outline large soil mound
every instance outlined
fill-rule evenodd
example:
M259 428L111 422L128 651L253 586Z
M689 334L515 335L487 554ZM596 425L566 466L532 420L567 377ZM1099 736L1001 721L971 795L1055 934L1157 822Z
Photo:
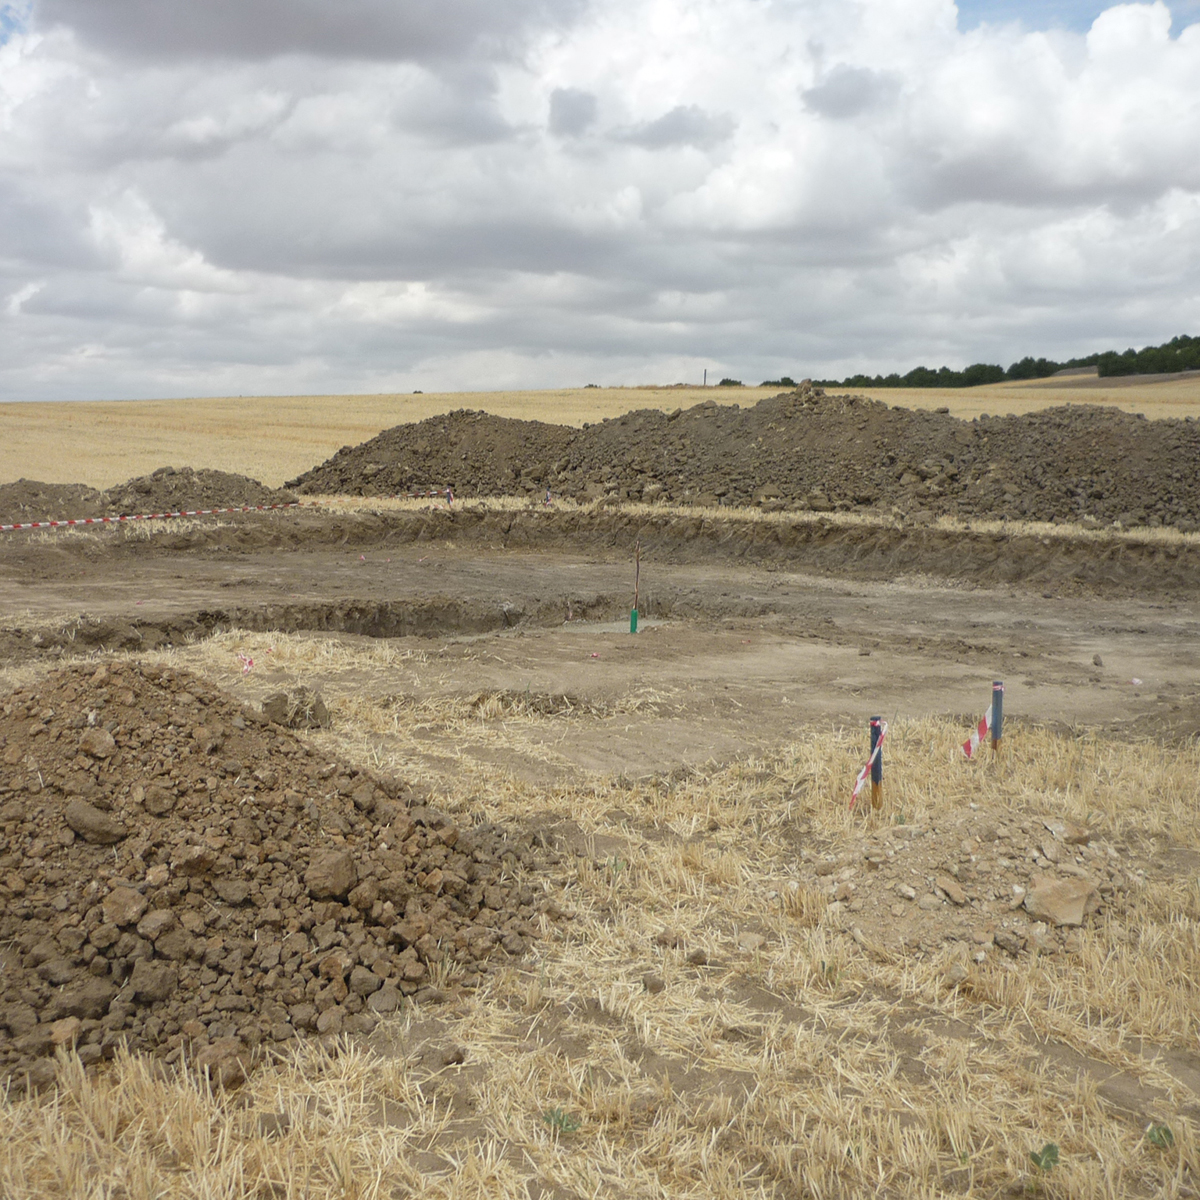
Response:
M181 509L204 509L290 503L296 496L283 490L271 489L248 477L210 469L174 468L167 466L102 492L80 485L54 485L23 479L0 486L0 524L138 514Z
M122 1042L177 1060L183 1052L228 1076L260 1045L308 1033L368 1032L406 996L436 1000L433 972L449 972L469 983L495 954L521 954L533 934L534 894L512 880L512 866L533 865L532 851L488 825L465 828L421 806L408 808L402 784L323 760L294 734L189 675L164 669L120 666L62 669L36 688L5 697L0 717L0 1080L43 1082L53 1076L52 1049L73 1043L87 1063L108 1055Z
M1065 406L1022 416L984 417L969 423L938 412L907 410L856 396L831 396L807 387L744 408L707 403L670 414L648 409L580 429L505 419L466 410L387 430L359 447L348 447L289 485L307 493L378 495L449 485L463 495L559 494L582 499L611 498L816 509L900 509L937 515L1175 526L1186 531L1200 527L1200 425L1190 420L1153 421L1098 406Z

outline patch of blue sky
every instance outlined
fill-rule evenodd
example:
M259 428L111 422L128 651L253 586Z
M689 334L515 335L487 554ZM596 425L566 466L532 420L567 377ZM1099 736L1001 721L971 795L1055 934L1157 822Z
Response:
M1018 22L1026 28L1041 30L1056 28L1086 32L1098 16L1112 5L1089 0L957 0L959 28L965 30L974 28L981 24L995 24ZM1176 35L1184 27L1200 20L1200 0L1167 0L1173 19L1173 31Z
M0 0L0 45L5 44L12 36L23 33L27 30L33 7L33 0Z

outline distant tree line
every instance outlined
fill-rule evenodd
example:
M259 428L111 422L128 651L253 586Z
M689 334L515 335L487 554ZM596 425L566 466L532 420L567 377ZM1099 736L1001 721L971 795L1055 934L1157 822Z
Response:
M1011 380L1028 380L1048 377L1061 370L1096 366L1099 376L1169 373L1200 369L1200 338L1181 335L1160 346L1147 347L1141 350L1129 349L1123 352L1107 351L1060 362L1043 358L1025 357L1005 369L997 364L975 363L958 372L944 366L936 370L919 366L902 375L895 373L872 376L858 373L843 380L816 380L817 385L829 387L886 388L962 388ZM764 381L764 386L774 386L778 381Z
M1175 373L1183 371L1200 369L1200 338L1181 335L1160 346L1145 348L1141 350L1129 349L1122 353L1110 351L1096 356L1100 376L1107 376L1158 373Z

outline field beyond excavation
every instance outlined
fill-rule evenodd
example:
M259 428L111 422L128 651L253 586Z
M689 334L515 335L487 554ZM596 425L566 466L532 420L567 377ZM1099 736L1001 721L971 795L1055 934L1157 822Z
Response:
M778 393L780 388L641 388L627 387L508 392L439 393L366 396L227 397L153 401L0 403L0 483L23 478L103 489L169 464L244 473L275 488L346 446L358 444L399 423L418 421L465 406L497 416L577 426L648 407L668 412L705 401L746 406ZM968 389L878 390L863 393L888 405L931 410L945 407L956 417L969 420L982 414L1025 413L1065 403L1096 404L1153 418L1200 416L1200 378L1133 386L1081 387L1068 380L1007 384Z
M1200 536L1147 518L1189 518L1191 476L1155 491L1159 444L1188 449L1194 423L1127 422L1146 444L1095 490L1146 521L1000 521L1018 466L1054 504L1056 479L1029 456L1010 454L1006 474L913 470L894 498L817 505L800 466L803 502L730 505L748 483L730 455L724 496L635 502L616 469L590 497L582 442L579 497L545 505L520 428L496 452L506 496L423 502L312 493L321 471L363 484L419 455L420 425L316 467L301 509L0 536L0 1197L537 1200L588 1198L1196 1197L1200 1192L1200 807ZM120 471L60 477L61 490L0 484L0 520L68 507L276 502L280 495L231 474ZM888 722L881 804L849 801L874 715ZM946 414L905 414L857 400L831 416L937 437ZM990 701L993 679L1006 683L1004 743L968 761L960 747ZM1025 423L979 423L971 456L1022 442ZM174 466L238 468L216 441ZM624 422L611 420L596 434L617 466ZM635 547L641 545L638 634L630 633ZM641 436L627 438L630 469L649 478ZM930 511L943 495L979 506L975 514ZM1082 414L1099 429L1125 427L1119 413ZM796 419L830 417L818 396Z

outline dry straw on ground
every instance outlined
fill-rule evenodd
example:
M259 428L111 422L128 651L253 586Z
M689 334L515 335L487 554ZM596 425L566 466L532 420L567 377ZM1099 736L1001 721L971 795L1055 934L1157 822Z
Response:
M93 1080L68 1064L58 1093L0 1107L0 1195L141 1199L153 1197L593 1197L904 1197L1026 1195L1061 1197L1196 1196L1200 1158L1195 1135L1196 1095L1182 1082L1200 1008L1200 895L1195 866L1200 834L1194 787L1200 750L1011 728L1002 764L962 761L958 722L897 721L889 739L887 810L878 816L848 813L845 793L862 756L859 733L815 728L769 756L639 782L578 774L554 788L535 787L464 754L439 800L459 817L532 823L561 859L529 880L559 905L530 959L498 966L483 987L435 1010L407 1012L376 1052L348 1046L333 1056L313 1046L259 1070L241 1094L213 1096L196 1078L161 1076L141 1061L123 1060ZM799 877L803 852L840 855L904 822L941 828L966 811L1085 822L1130 853L1175 841L1191 865L1150 878L1083 930L1078 953L1011 958L996 952L961 976L947 975L947 949L898 954L862 935ZM579 716L508 698L397 710L394 700L330 693L334 731L312 735L325 747L410 775L457 737L513 739L546 722L612 719L602 712ZM273 653L301 678L324 655L349 668L359 650L234 633L170 657L236 687L234 645ZM382 643L369 656L389 671L432 668ZM1060 1164L1043 1171L1029 1157L1052 1142Z

